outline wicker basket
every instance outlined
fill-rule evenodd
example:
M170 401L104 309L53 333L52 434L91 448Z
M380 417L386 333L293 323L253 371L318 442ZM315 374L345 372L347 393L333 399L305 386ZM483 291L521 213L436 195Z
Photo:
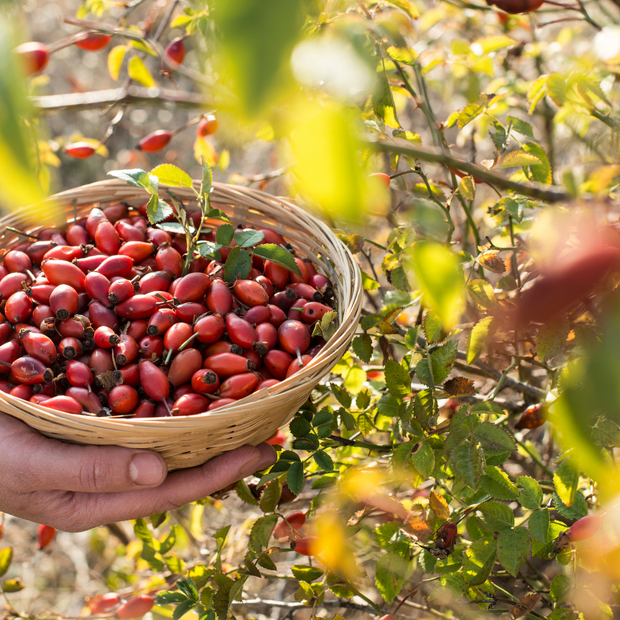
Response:
M281 426L287 423L308 397L311 391L339 360L345 351L357 326L362 304L362 291L360 271L351 253L327 226L291 203L255 190L216 183L212 196L212 206L225 212L233 223L273 228L291 242L300 256L310 258L333 282L338 303L339 325L336 333L309 365L278 385L255 393L237 402L212 412L184 417L141 419L105 419L56 412L0 392L0 410L23 421L49 437L80 444L109 445L155 450L163 455L171 470L196 466L223 452L248 444L256 445L270 436ZM104 206L121 201L137 206L145 200L145 191L132 187L121 181L111 180L81 187L58 194L52 198L66 214L68 222L72 221L75 200L78 216L84 216L94 204ZM9 247L18 241L18 237L5 229L8 225L31 233L54 224L52 208L47 215L40 207L21 210L0 219L0 249ZM192 205L195 195L190 189L174 187L173 194ZM159 191L165 199L165 188Z

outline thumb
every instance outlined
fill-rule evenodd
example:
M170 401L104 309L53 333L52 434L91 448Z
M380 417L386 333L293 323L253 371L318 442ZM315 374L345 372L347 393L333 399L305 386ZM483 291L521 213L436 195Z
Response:
M26 452L20 450L20 470L26 474L32 491L49 490L95 493L130 491L158 486L165 480L167 473L167 465L163 457L155 452L108 446L81 446L63 443L52 439L42 438L41 444Z

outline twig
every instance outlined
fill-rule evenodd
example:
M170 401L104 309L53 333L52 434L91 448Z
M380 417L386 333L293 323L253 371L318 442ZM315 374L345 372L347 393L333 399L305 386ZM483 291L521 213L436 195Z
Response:
M397 138L391 141L381 140L374 142L367 142L368 146L375 147L378 151L399 153L412 156L425 161L441 164L459 170L476 177L487 183L492 184L504 189L514 191L525 196L550 202L556 202L569 200L570 196L563 191L539 188L533 185L527 185L514 182L495 173L483 169L467 162L453 158L443 153L435 152L430 150L412 146L406 141Z
M212 107L212 101L202 94L161 88L149 88L132 85L127 88L108 89L83 93L73 93L30 97L31 101L40 112L51 112L69 110L98 108L121 104L144 105L158 105L162 103L173 103L180 106L199 108Z
M271 607L275 607L291 609L308 609L309 606L302 603L262 599L257 598L238 601L234 601L230 604L234 606L241 606L262 605ZM321 603L318 607L337 607L351 609L368 612L374 614L375 610L370 605L363 605L344 600L328 600Z

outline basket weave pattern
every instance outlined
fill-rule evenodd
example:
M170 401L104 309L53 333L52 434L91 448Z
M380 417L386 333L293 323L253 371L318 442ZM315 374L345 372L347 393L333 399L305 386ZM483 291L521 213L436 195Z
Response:
M142 419L109 419L75 415L51 410L0 392L0 410L23 421L49 437L80 444L109 445L155 450L162 454L171 470L197 466L224 452L247 444L258 445L287 422L307 399L311 391L339 360L345 352L358 324L362 302L361 273L351 253L326 225L289 202L252 189L215 183L211 199L212 207L220 209L230 218L232 223L274 229L291 242L298 256L310 258L332 281L338 305L338 330L310 364L288 379L271 388L264 389L226 407L196 416ZM59 194L51 198L65 214L68 223L72 222L75 200L78 217L85 216L94 205L104 207L119 201L137 206L147 199L146 192L118 180L110 180L76 188ZM54 224L54 209L43 210L39 207L20 210L0 219L0 249L7 248L24 239L6 230L7 225L31 233ZM171 192L190 206L195 205L195 196L191 189L174 187ZM159 194L165 199L166 190L162 188Z

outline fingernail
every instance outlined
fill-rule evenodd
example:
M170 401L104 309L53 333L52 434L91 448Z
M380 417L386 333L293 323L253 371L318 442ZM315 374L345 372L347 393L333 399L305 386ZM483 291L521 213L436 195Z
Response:
M130 463L129 472L130 478L135 484L142 485L152 485L160 483L164 475L164 469L163 464L159 458L153 454L143 453L135 455Z
M243 463L240 467L238 475L240 479L248 476L252 474L259 469L259 465L263 457L261 453L257 448L254 455Z

